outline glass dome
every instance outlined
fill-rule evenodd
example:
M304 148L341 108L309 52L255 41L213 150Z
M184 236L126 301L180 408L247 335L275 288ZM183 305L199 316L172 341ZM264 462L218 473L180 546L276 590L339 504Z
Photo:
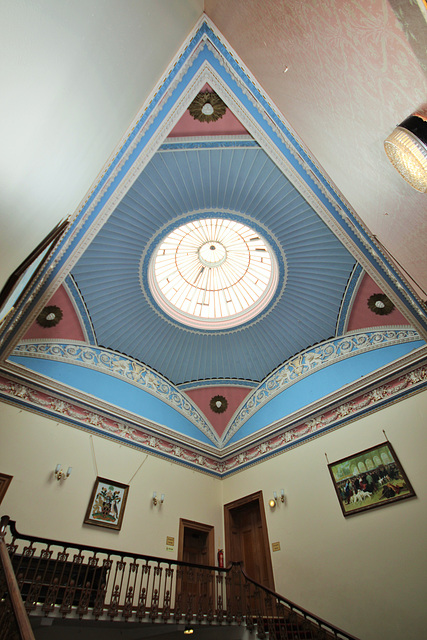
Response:
M276 290L278 279L278 270L274 253L258 232L239 222L221 218L209 218L189 222L175 229L163 239L155 252L149 268L149 284L155 300L166 313L176 320L189 326L207 329L222 329L237 326L255 317L268 305Z

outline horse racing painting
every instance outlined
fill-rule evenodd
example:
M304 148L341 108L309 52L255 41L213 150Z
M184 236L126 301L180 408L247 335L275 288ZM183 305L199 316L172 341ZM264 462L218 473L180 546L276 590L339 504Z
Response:
M393 503L416 495L391 444L386 442L330 464L328 466L344 517Z
M85 518L84 523L105 527L117 530L121 529L122 523L129 487L130 486L102 478L97 476Z

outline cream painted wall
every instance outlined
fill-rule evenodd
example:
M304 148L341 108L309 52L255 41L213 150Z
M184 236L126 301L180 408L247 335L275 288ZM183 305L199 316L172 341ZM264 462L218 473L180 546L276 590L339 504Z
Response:
M427 614L425 599L427 590L426 425L425 417L427 396L425 392L355 422L334 432L288 452L223 481L225 504L262 488L264 496L270 543L280 541L281 551L272 553L276 590L307 609L364 640L418 640L426 636ZM347 518L342 515L327 467L325 452L331 462L384 441L383 428L386 432L417 494L416 498ZM286 504L280 504L273 513L266 503L274 490L278 491L285 488Z
M64 540L166 557L177 557L179 521L181 517L215 526L217 540L222 534L222 486L221 481L149 455L131 483L121 532L83 524L88 503L96 476L89 434L3 403L0 406L0 471L12 475L13 480L0 507L0 514L7 514L16 521L19 532ZM128 484L147 454L94 435L93 439L99 476ZM74 468L68 480L59 482L52 476L57 463ZM165 494L165 503L160 507L154 507L151 500L153 491ZM175 553L166 552L166 536L175 536Z
M14 476L0 509L17 521L18 530L22 532L166 557L165 537L174 536L177 544L179 517L215 525L216 545L223 545L223 504L263 489L270 543L280 541L282 551L272 553L276 590L292 600L364 640L420 640L427 627L425 600L427 577L425 534L427 522L425 464L425 419L427 392L415 396L222 481L149 456L132 481L122 530L118 533L82 524L96 473L88 433L0 403L0 471ZM325 451L331 462L384 441L384 427L417 493L417 498L348 518L342 516L326 464ZM94 436L98 475L128 483L145 456L137 451ZM274 490L284 487L287 502L271 512L266 503ZM62 484L53 479L53 469L58 462L74 468L71 477ZM151 507L152 490L167 494L162 509Z

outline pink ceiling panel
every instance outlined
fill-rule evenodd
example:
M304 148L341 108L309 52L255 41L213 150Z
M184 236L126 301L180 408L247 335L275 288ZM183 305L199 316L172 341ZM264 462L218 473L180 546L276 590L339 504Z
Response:
M247 388L238 387L222 386L215 387L209 386L209 387L187 390L186 393L206 416L219 436L221 437L235 411L252 390ZM227 409L221 413L217 413L210 408L210 401L216 396L221 396L225 398L227 402Z
M370 276L366 274L363 279L355 298L348 325L347 330L351 331L369 327L384 326L409 325L409 323L403 315L396 308L388 315L378 315L369 309L368 304L368 300L371 295L377 293L383 293L379 287L375 283Z
M169 137L182 137L228 135L247 135L248 133L245 128L231 111L228 107L226 112L223 117L214 122L201 122L193 118L187 109L177 124L169 135ZM202 92L209 91L213 91L207 83L202 89Z
M61 286L52 297L46 306L56 306L60 308L63 314L62 318L56 326L50 327L42 327L35 320L23 338L26 340L39 339L61 339L85 341L85 337L81 327L79 319L74 307L63 286Z

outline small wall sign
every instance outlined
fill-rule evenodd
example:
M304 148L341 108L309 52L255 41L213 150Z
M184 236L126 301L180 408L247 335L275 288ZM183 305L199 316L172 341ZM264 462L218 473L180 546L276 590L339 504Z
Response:
M174 546L174 537L168 536L166 538L166 545L169 546Z
M281 550L280 543L281 542L273 542L272 545L272 551L274 552L279 551Z

